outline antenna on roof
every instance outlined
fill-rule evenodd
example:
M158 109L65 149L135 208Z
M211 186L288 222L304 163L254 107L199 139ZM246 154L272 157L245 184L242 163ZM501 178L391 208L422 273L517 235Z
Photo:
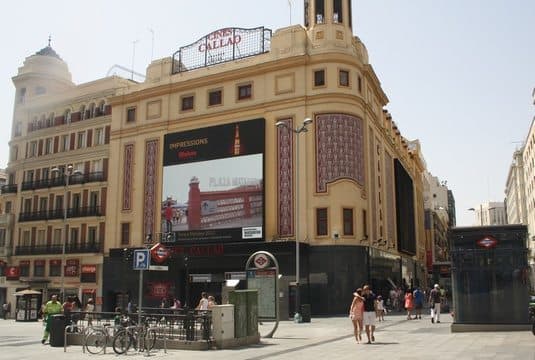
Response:
M51 43L51 36L49 33L48 42L48 47L50 47Z
M140 41L138 40L134 40L133 43L133 53L132 57L131 78L133 81L134 73L134 67L135 51L136 43Z
M151 61L153 60L154 44L154 30L151 28L147 29L151 32L151 37L152 35L151 40L152 40L151 47Z
M290 24L288 25L292 25L292 1L290 0L288 0L289 10L289 12Z

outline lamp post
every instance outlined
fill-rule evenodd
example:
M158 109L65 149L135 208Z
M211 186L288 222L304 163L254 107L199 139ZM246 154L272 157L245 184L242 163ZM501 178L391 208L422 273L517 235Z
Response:
M301 317L299 313L300 311L300 269L299 234L299 226L300 222L299 215L299 211L300 199L299 195L300 191L299 186L299 170L298 166L299 160L299 134L308 132L307 126L312 123L312 119L308 118L305 118L300 126L294 129L287 125L287 123L283 121L279 121L275 124L277 128L284 128L294 134L296 139L295 142L296 146L295 155L295 184L296 182L295 190L296 194L295 221L295 245L296 247L295 252L296 260L295 258L296 267L295 274L296 272L295 289L295 312L294 319L300 322Z
M480 226L483 226L483 208L481 203L479 207ZM489 214L489 225L492 225L490 219L490 211L496 209L496 207L489 207L485 210L487 210ZM477 213L475 208L472 207L466 210L470 211L473 211Z
M63 217L63 232L61 260L61 299L63 303L65 296L65 259L67 236L66 224L67 222L67 191L69 184L71 176L83 174L78 170L74 170L73 165L70 163L62 173L60 169L56 167L52 168L52 172L58 174L63 174L65 182L64 184L63 205L64 210Z

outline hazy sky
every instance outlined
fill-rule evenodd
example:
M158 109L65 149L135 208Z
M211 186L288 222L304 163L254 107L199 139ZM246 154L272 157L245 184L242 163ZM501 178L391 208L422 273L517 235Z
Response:
M503 200L505 183L513 152L525 138L535 111L531 94L535 83L535 0L353 0L354 34L360 37L368 49L370 61L390 101L387 107L406 139L420 139L429 170L442 180L446 180L456 199L458 225L474 224L474 214L466 210L482 202ZM251 27L264 26L273 30L292 24L303 24L302 1L293 0L291 10L287 0L268 0L124 1L94 0L90 2L48 0L9 1L4 1L0 19L4 55L0 59L0 117L4 131L0 132L0 167L6 167L14 98L14 88L11 80L26 57L46 46L48 35L52 34L52 46L68 64L75 83L82 83L105 77L111 67L116 64L144 73L149 60L169 56L180 47L193 42L209 32L224 27ZM135 57L133 62L133 43L136 39Z

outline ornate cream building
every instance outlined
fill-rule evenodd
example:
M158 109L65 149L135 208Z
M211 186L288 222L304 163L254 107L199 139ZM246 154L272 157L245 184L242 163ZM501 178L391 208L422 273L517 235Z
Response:
M182 47L171 57L153 61L147 69L145 82L125 89L109 100L113 108L110 151L119 158L110 169L108 181L110 192L108 212L116 215L106 228L105 271L118 274L129 255L124 249L164 240L171 255L164 263L169 265L169 272L150 272L147 284L153 299L170 294L193 301L203 289L220 296L226 273L243 270L247 256L256 250L269 250L279 257L284 277L282 307L292 304L295 269L294 240L300 241L301 298L317 313L346 311L338 295L352 293L356 286L369 281L380 292L386 292L391 283L413 285L424 279L425 244L422 175L424 168L417 149L411 150L386 108L388 100L370 63L365 45L352 33L350 1L317 0L305 2L305 26L291 26L274 32L264 29L220 29L189 45ZM215 229L225 228L202 217L200 228L195 224L192 188L201 188L201 196L213 196L221 179L232 178L213 164L199 160L226 157L227 146L215 147L218 132L234 141L234 127L241 129L255 121L262 122L254 131L240 133L241 144L249 140L249 148L262 142L263 221L260 237L250 240L242 232L230 234ZM105 298L117 298L119 288L135 297L130 289L138 279L134 275L125 283L124 277L106 278L103 291ZM187 226L173 218L165 219L165 205L187 213ZM200 168L193 170L184 164L198 161ZM245 174L236 162L235 175ZM212 206L221 210L224 199ZM190 194L177 188L186 188L190 180Z

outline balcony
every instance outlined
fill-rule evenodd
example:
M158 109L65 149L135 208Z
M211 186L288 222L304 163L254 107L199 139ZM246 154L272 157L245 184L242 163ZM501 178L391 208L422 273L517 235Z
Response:
M62 254L62 244L57 244L53 245L51 244L49 245L19 246L15 246L15 255L33 255L56 254ZM91 241L84 243L67 243L65 249L65 253L69 254L82 253L98 253L102 251L102 242Z
M17 184L5 184L7 185L2 185L0 189L0 193L4 193L2 194L9 193L17 193Z
M63 219L64 215L64 209L56 209L48 211L24 212L19 213L19 222L38 221L59 219ZM89 207L67 208L67 218L75 218L97 216L103 216L100 206L89 206Z
M25 191L41 189L45 188L65 186L66 184L64 176L59 176L52 178L33 181L26 181L22 183L21 187L21 191ZM103 171L99 171L83 174L76 174L71 176L69 180L69 185L89 183L106 181L106 177ZM16 183L11 185L6 185L2 186L2 193L9 192L17 193L17 187ZM8 186L13 186L15 190L11 191L5 191L4 188Z

